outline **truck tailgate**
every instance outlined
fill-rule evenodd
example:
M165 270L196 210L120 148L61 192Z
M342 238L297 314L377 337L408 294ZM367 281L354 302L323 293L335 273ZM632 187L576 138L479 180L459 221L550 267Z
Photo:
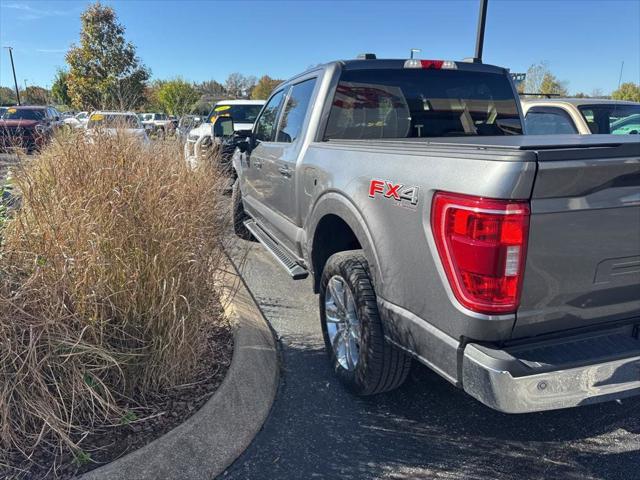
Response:
M636 318L640 324L640 143L626 137L617 143L615 137L606 135L599 145L594 139L582 148L547 147L535 148L538 159L538 170L532 194L529 241L521 301L513 331L513 338L519 338L602 323Z

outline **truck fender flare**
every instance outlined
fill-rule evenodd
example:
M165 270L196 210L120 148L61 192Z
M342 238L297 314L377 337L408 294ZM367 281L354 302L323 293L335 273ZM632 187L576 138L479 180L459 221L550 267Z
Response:
M382 278L380 274L379 259L371 233L364 218L355 205L345 196L335 191L331 191L322 195L317 199L307 220L306 225L306 243L305 247L307 256L311 263L315 233L320 221L328 215L337 216L347 224L355 235L363 250L368 261L375 288L379 289L382 284ZM316 276L320 272L313 272Z

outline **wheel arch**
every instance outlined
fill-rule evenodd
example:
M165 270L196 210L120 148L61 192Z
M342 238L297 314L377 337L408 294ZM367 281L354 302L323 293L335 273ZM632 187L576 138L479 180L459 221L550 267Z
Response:
M365 220L353 203L344 196L336 192L329 192L321 197L316 203L307 223L307 243L306 247L314 280L313 284L314 292L318 293L322 271L329 257L335 253L347 250L362 249L367 259L375 287L381 284L382 280L379 271L378 257L373 240Z

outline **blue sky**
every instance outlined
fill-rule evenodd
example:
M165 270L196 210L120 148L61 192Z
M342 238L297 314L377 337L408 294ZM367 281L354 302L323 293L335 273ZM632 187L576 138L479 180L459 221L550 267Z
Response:
M354 57L361 52L375 52L379 57L406 58L411 47L422 48L421 58L461 59L473 54L479 0L415 1L235 1L105 0L106 4L113 6L126 29L127 38L137 46L139 56L152 72L153 78L169 78L178 76L195 81L214 79L222 82L230 72L286 78L314 64L337 59ZM623 81L640 82L640 0L605 1L563 0L520 1L516 0L489 0L484 62L505 66L516 72L525 71L530 64L544 60L561 80L567 81L570 92L582 91L588 93L597 88L607 93L617 87L621 64L624 60ZM25 78L29 84L50 86L57 67L65 66L64 55L70 44L78 41L80 26L79 15L89 1L0 0L0 44L13 46L18 80L23 87ZM13 86L7 50L0 51L0 85Z

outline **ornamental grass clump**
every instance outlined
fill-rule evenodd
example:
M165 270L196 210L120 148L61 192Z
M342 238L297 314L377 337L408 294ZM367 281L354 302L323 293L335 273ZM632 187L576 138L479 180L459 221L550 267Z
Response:
M217 307L216 275L224 258L221 245L225 219L218 178L213 166L202 165L195 172L186 166L179 145L169 142L147 145L125 134L85 136L81 134L67 134L56 139L41 154L14 170L13 186L20 198L19 207L11 212L2 229L0 261L0 451L21 451L25 456L44 444L62 451L81 451L83 438L97 428L121 423L127 405L140 400L145 394L190 381L207 346L207 332L213 323L223 321Z

